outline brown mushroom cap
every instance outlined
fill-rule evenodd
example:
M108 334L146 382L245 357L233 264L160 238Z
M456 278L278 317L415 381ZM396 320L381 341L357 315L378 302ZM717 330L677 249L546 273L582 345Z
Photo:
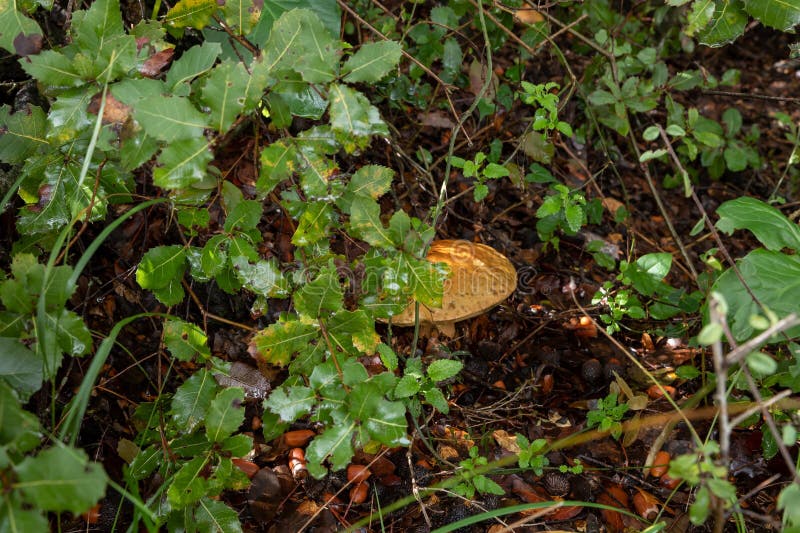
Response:
M490 309L504 300L515 290L517 280L515 268L507 258L489 246L462 240L440 240L432 242L427 257L428 261L435 263L445 263L449 266L451 274L444 284L444 291L441 308L430 308L420 305L419 310L420 323L441 326L443 332L452 331L452 323L479 315ZM392 318L392 325L410 326L415 324L415 305L413 301L403 312Z

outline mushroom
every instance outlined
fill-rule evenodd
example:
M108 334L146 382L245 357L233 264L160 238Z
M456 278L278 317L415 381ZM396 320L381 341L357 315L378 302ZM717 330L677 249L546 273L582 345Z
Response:
M463 240L441 240L432 242L426 259L433 263L445 263L449 266L451 274L445 282L441 308L429 308L423 305L419 305L419 320L422 325L435 327L442 333L452 338L455 333L454 323L482 314L503 301L515 290L517 280L515 268L507 258L489 246L473 243ZM415 302L412 303L401 313L392 318L392 324L399 326L411 326L415 324Z

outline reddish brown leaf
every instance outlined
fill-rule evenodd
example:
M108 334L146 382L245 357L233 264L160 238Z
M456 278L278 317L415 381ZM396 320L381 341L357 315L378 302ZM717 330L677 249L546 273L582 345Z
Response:
M156 78L168 67L172 60L175 50L174 48L167 48L150 56L142 65L138 71L145 77L150 78Z

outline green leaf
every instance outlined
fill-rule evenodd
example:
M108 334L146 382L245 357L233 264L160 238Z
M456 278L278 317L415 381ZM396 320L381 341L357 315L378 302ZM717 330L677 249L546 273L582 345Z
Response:
M175 318L169 318L164 323L163 339L167 348L174 357L182 361L190 361L198 354L203 360L208 359L212 356L207 345L207 338L204 332L197 326L188 322Z
M352 234L357 237L362 239L371 245L382 248L391 248L394 244L380 218L380 208L377 202L371 198L358 196L354 198L351 205L349 226Z
M699 31L706 27L713 17L715 10L715 4L714 0L696 0L692 5L687 17L687 24L684 30L688 36L693 36Z
M137 269L136 276L137 281L142 288L149 289L165 289L182 277L186 266L186 253L184 247L176 245L160 246L152 248L145 253Z
M758 377L764 377L774 374L777 370L778 366L776 361L772 357L765 353L761 352L751 352L746 358L747 367Z
M73 37L73 46L79 50L79 55L85 55L90 61L91 69L83 75L86 80L95 79L99 81L107 81L124 76L135 66L137 50L136 39L125 32L120 10L120 3L116 0L97 0L91 4L88 10L73 12L71 33Z
M342 73L345 74L344 81L349 83L366 82L377 82L389 73L399 62L401 55L402 49L399 43L394 41L382 41L362 45L358 52L348 59L342 67Z
M45 313L45 324L51 332L55 332L58 345L61 350L66 353L73 356L80 356L85 355L91 351L92 345L92 338L91 334L80 316L73 312L65 309L61 309L55 313Z
M220 234L214 236L208 240L202 249L199 259L199 265L201 272L195 272L193 267L192 275L197 278L198 276L205 281L221 273L224 269L228 261L228 253L227 251L230 240L228 235Z
M22 401L27 401L33 393L41 388L43 377L43 362L41 357L22 344L19 340L0 336L0 380L4 380L9 385L19 394Z
M265 47L264 61L270 72L292 69L300 74L305 81L312 83L326 83L332 81L336 76L340 46L322 24L319 18L313 11L306 9L295 9L282 14L274 23Z
M478 475L471 479L475 487L480 493L485 494L504 495L506 491L495 482L483 475Z
M342 308L343 304L343 291L338 279L338 275L332 264L320 271L316 278L312 281L303 285L294 295L294 302L297 312L313 319L325 317L329 314Z
M157 186L169 190L188 188L203 181L207 175L207 167L213 156L210 150L208 141L202 136L198 136L169 143L164 147L157 160L158 165L153 170L153 183Z
M591 93L588 97L589 102L593 105L597 106L606 105L611 105L615 103L617 99L614 95L607 91L599 89Z
M252 0L227 0L223 7L225 21L229 27L233 29L237 35L242 36L247 35L258 21L261 14L261 10L258 5L264 6L261 2L257 3Z
M702 486L697 492L694 497L694 502L689 507L689 519L693 524L697 525L705 523L711 510L711 493L709 492L708 487Z
M201 137L203 131L208 125L206 117L193 106L187 98L176 96L163 96L146 99L138 103L134 109L134 118L140 123L147 134L165 142L173 142L177 140Z
M203 474L208 458L204 455L200 455L185 463L177 472L167 490L167 499L172 506L179 509L204 498L211 492L209 479Z
M242 282L245 288L259 295L266 297L285 297L288 293L288 285L275 258L267 260L259 260L252 264L244 257L238 256L231 259L238 279Z
M4 105L0 107L0 160L10 163L19 163L24 161L40 147L44 148L49 144L45 137L46 131L46 115L40 107L34 106L29 106L25 109L12 114L10 106Z
M334 83L330 87L330 123L338 139L342 144L346 152L351 153L357 149L366 147L372 135L388 136L389 132L378 111L363 94L349 87Z
M392 169L378 165L365 165L356 171L351 178L344 194L340 200L339 204L344 212L350 212L353 199L358 196L368 197L376 200L390 189L391 183L395 173ZM398 214L403 211L397 211Z
M797 310L797 303L800 299L800 258L796 255L788 255L775 251L757 249L738 261L739 271L750 289L759 302L780 317L786 316ZM754 303L750 294L742 285L737 275L731 270L727 270L717 280L711 290L723 294L731 311L729 321L734 338L738 341L743 341L753 336L754 330L750 322L750 316L762 313L760 307ZM790 337L800 336L800 327L795 327L785 333Z
M785 32L789 32L800 23L800 2L797 0L745 0L744 5L744 9L753 17L759 20L762 24L779 30Z
M363 309L355 311L340 310L331 316L327 325L329 335L332 341L344 351L353 355L373 353L381 339L375 331L373 319Z
M408 265L412 282L414 299L424 305L431 307L440 308L442 304L443 288L444 281L447 276L447 270L439 266L434 265L425 260L418 260L403 253L403 256Z
M253 438L244 434L238 434L224 439L221 443L220 447L223 451L228 453L233 457L245 457L253 448Z
M179 0L167 13L164 21L167 26L178 29L183 28L187 28L202 29L210 23L212 15L216 12L219 6L216 0Z
M15 487L23 493L27 501L42 510L58 512L67 511L75 515L85 512L105 495L107 476L100 465L89 461L87 454L82 450L69 447L53 447L43 451L36 456L28 456L15 468L17 476Z
M354 454L352 439L356 425L348 415L347 417L327 429L310 443L306 451L307 467L314 478L321 478L327 471L321 464L329 457L333 470L339 470L347 466Z
M221 442L231 435L235 431L239 428L244 420L244 393L242 389L237 387L223 389L217 395L211 403L207 414L205 423L206 427L206 434L210 442Z
M341 35L341 12L336 0L273 0L264 3L262 16L251 37L252 42L264 42L269 34L274 23L283 13L298 8L307 8L313 10L329 33L335 36Z
M29 57L21 64L24 71L40 82L48 87L53 88L76 87L83 84L84 80L70 57L53 50L46 50L38 54ZM10 4L14 3L8 0Z
M430 364L427 370L428 376L435 382L443 381L457 375L463 367L463 363L457 360L439 359Z
M398 358L396 353L387 344L380 343L376 348L380 356L381 360L384 365L389 371L395 371L398 367Z
M317 338L319 332L316 326L294 320L274 323L254 336L252 342L256 349L258 360L275 365L284 366L288 364L294 354L301 350L308 349L309 343Z
M439 411L446 414L449 412L449 406L447 401L442 392L438 388L432 387L424 389L423 393L425 400L432 406Z
M225 221L224 228L225 232L231 232L235 229L244 230L248 230L255 229L260 221L262 213L262 203L254 200L243 200L234 207L228 215Z
M290 177L294 171L296 166L295 159L296 152L293 144L288 144L283 141L278 141L269 145L262 151L260 156L261 168L259 179L256 186L261 195L266 195L280 182Z
M264 402L264 407L274 413L280 416L281 420L291 422L309 413L317 402L316 396L313 390L307 387L299 386L293 387L280 387L274 390Z
M246 102L245 96L250 84L250 76L241 62L234 63L228 59L215 67L207 78L202 91L202 100L211 111L210 116L211 127L222 133L228 130L238 116L244 111Z
M328 236L329 230L336 217L331 202L317 201L308 202L307 208L304 209L299 219L297 228L292 237L292 244L301 247L312 245L317 243Z
M172 418L181 432L190 433L205 420L211 404L219 388L211 372L201 369L185 381L176 391L171 404L171 410Z
M28 510L22 509L22 503L16 498L9 498L3 501L3 507L0 511L0 531L6 532L19 531L17 532L38 531L48 531L48 520L39 509L35 508Z
M25 56L37 53L41 47L42 32L38 24L19 9L18 0L7 0L0 3L0 47L14 54ZM34 49L30 49L32 45Z
M494 179L509 176L510 174L509 170L505 166L495 163L489 163L483 170L483 175L487 178Z
M194 79L212 68L221 52L221 44L206 41L199 45L194 46L185 51L181 57L172 64L166 75L164 94L178 94L184 96L189 95L189 83Z
M672 256L668 253L651 253L641 257L625 271L626 278L629 279L634 288L642 295L649 296L653 294L660 288L662 280L669 272L672 262Z
M713 18L710 24L703 29L697 36L700 43L709 46L716 47L731 43L742 35L749 19L740 0L716 0L716 4Z
M743 197L728 201L719 206L717 213L720 218L715 225L721 231L729 235L738 229L746 229L752 232L767 249L776 251L787 248L800 252L800 226L790 220L775 208L755 198Z
M199 532L214 532L239 533L243 531L239 517L237 512L222 502L203 497L198 503L194 515L194 519L193 526L196 526Z
M88 131L89 127L93 124L94 117L90 118L86 111L95 89L91 87L85 86L62 92L52 105L48 114L48 124L47 139L56 144L65 144L74 140L84 131ZM69 168L74 165L64 165L64 168Z
M34 449L41 445L41 438L40 427L38 419L34 414L24 410L20 404L20 400L27 401L22 397L18 398L14 391L0 379L0 418L3 422L0 426L0 447L11 453L23 453Z
M417 378L411 375L405 375L398 380L394 392L395 398L405 398L410 397L418 393L420 389L420 384Z

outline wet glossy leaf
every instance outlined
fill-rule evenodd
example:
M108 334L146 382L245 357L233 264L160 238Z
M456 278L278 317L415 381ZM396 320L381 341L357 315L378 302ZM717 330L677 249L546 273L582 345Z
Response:
M50 330L56 334L56 341L60 349L67 354L74 356L80 356L88 354L91 350L92 346L92 338L91 334L80 316L73 312L62 308L59 313L45 313L45 324Z
M79 136L81 132L87 130L94 123L95 117L88 115L87 109L95 88L81 87L62 92L52 105L48 114L48 123L47 140L57 144L63 144L72 141Z
M345 76L344 81L349 83L366 82L376 82L388 74L399 62L402 50L400 44L394 41L381 41L362 45L356 53L346 61L342 68L342 72Z
M158 166L153 169L153 183L157 186L168 190L186 188L203 181L207 174L207 167L213 156L210 150L208 141L202 136L184 139L171 142L164 147L157 160Z
M302 247L312 245L327 237L331 226L335 219L335 214L332 206L329 202L319 201L314 201L309 203L307 209L304 210L299 219L297 228L292 237L292 244Z
M283 421L291 422L302 416L309 413L317 401L314 391L307 387L294 386L296 387L281 387L272 392L269 397L264 403L265 408L280 416Z
M389 248L393 246L393 242L382 222L380 218L380 208L377 202L371 198L363 197L355 197L352 202L350 209L350 219L349 224L351 233L356 236L362 239L371 245L383 248Z
M255 335L252 341L257 354L258 360L270 364L284 366L288 364L294 354L302 350L307 350L309 343L319 335L318 329L313 325L294 320L292 321L275 323L262 330Z
M191 361L196 355L203 359L208 359L211 355L210 350L207 344L207 338L205 334L197 325L175 318L171 318L164 321L164 328L163 337L165 345L172 355L174 357L182 361Z
M342 308L343 304L343 291L338 279L338 274L333 266L329 266L324 269L310 282L304 284L294 295L294 303L298 313L314 319L319 317L326 318L329 314Z
M219 389L211 373L205 369L201 369L189 378L176 390L171 403L171 413L173 421L185 432L189 433L205 420L212 401Z
M177 244L169 246L160 246L152 248L145 253L137 269L136 278L139 285L146 289L156 289L167 288L170 284L183 275L186 264L186 256L185 249Z
M206 467L208 459L205 454L196 457L183 464L177 472L167 490L167 497L170 504L178 508L181 508L198 501L212 492L210 489L210 481L201 473Z
M375 350L381 338L375 333L374 322L363 309L355 311L340 310L331 317L327 325L329 334L332 340L346 352L356 351L360 353L370 353Z
M288 294L288 285L282 273L276 260L273 258L269 260L260 260L254 263L250 263L245 257L238 256L231 259L237 276L245 288L259 295L267 297L286 297Z
M207 414L205 423L206 427L206 434L210 442L221 442L237 430L244 420L244 393L242 389L237 387L222 389L211 403Z
M378 165L365 165L355 172L351 178L343 195L339 203L340 206L345 213L350 211L352 202L355 197L360 196L369 197L376 200L389 190L395 172L390 168ZM406 214L402 211L396 211L400 213Z
M37 508L49 511L67 511L77 515L87 510L105 495L107 480L107 476L99 464L91 462L83 450L60 446L47 449L35 456L27 456L15 469L17 476L15 487L22 492L30 503L35 503Z
M369 144L371 136L376 135L388 136L388 128L381 118L377 108L373 106L365 96L352 88L334 83L330 88L330 124L336 134L337 139L341 142L346 152L351 153L357 149L364 148Z
M272 191L277 184L291 176L296 167L295 158L295 148L293 144L277 141L264 148L260 155L261 169L259 179L256 186L261 195L265 195Z
M354 454L352 439L357 424L348 416L330 427L310 443L306 451L307 466L310 473L317 478L321 478L327 471L322 464L325 460L329 459L333 470L339 470L347 466Z

